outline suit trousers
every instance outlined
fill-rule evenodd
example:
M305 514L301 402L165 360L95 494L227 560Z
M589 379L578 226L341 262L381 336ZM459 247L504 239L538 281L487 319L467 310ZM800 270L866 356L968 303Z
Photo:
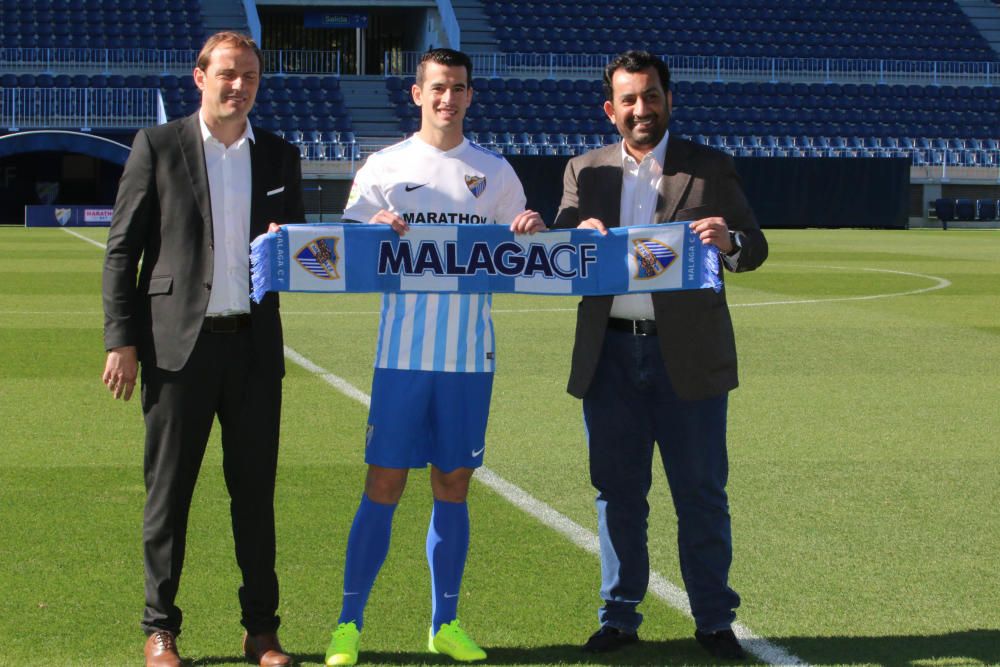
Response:
M254 356L251 329L232 333L201 332L188 361L180 371L170 372L145 363L142 370L142 401L146 427L144 472L147 492L143 528L146 604L141 625L148 635L158 630L181 631L182 611L175 603L185 554L187 523L192 497L212 425L217 415L221 428L224 477L231 500L230 511L237 563L243 573L239 596L243 625L252 635L277 630L278 583L275 568L275 522L273 505L280 421L281 373L265 368Z
M656 337L608 329L596 373L582 404L588 437L591 482L596 489L602 576L600 623L635 632L643 618L636 608L645 596L650 576L647 544L648 494L652 482L653 443L658 444L677 516L677 536L681 572L697 627L706 633L730 627L741 599L727 584L732 555L731 526L725 487L727 482L726 421L728 394L701 400L678 399L667 374Z

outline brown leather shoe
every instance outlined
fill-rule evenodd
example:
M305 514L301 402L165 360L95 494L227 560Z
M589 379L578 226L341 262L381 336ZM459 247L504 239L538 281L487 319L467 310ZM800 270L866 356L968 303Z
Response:
M293 664L292 658L284 652L280 644L276 633L264 633L252 636L245 632L243 640L243 648L245 656L249 661L257 663L262 667L287 667Z
M168 631L158 631L150 634L144 648L146 663L146 667L182 667L182 662L177 649L175 635Z

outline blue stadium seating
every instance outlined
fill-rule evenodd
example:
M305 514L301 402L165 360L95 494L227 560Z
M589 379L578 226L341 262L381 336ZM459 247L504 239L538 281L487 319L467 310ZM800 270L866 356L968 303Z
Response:
M706 0L696 3L649 0L638 13L626 0L606 0L598 5L558 0L550 3L537 0L509 0L503 3L484 3L503 51L518 52L612 53L636 47L662 52L667 44L672 55L720 55L786 57L923 59L946 60L994 60L996 56L955 3L936 0L893 0L875 2L844 0ZM729 33L731 39L718 40L719 33Z
M675 106L670 128L680 134L695 137L707 144L736 153L746 146L774 155L796 155L815 148L826 154L913 158L915 165L924 162L954 166L988 166L996 162L997 129L1000 125L1000 87L976 89L965 87L942 93L943 88L928 86L738 82L676 81L673 86ZM472 132L523 132L538 133L555 126L567 133L613 133L601 110L603 95L600 82L583 80L491 79L476 77L477 103L469 112L468 126ZM385 84L395 104L402 132L412 127L415 109L407 96L393 94L410 88L411 80L389 77ZM502 103L499 96L516 87L532 93L520 96L532 102ZM966 113L963 100L981 99L989 103L976 113ZM915 153L915 149L936 149L935 153ZM567 95L580 95L579 101L567 102ZM504 92L494 82L503 80Z

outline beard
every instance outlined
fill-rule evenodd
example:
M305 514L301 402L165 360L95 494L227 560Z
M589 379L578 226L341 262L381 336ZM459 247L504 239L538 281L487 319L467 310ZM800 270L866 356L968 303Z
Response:
M663 137L667 128L667 123L665 118L661 119L657 114L643 119L643 126L639 128L639 122L634 118L629 119L627 125L628 135L636 145L647 146L655 146Z

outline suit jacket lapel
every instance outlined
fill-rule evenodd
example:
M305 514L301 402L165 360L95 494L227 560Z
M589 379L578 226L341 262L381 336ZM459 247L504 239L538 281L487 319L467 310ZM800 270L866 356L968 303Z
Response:
M266 195L266 185L264 181L264 176L267 168L265 155L262 147L258 145L259 135L258 140L250 142L251 176L252 187L250 217L250 237L251 241L261 234L265 233L268 221L260 218L259 211L263 210L263 200Z
M212 219L209 184L205 163L204 146L198 116L199 111L194 113L183 121L180 127L179 138L182 152L187 168L191 182L193 193L205 222L211 230Z
M687 145L681 142L676 141L672 133L668 139L663 171L663 175L660 185L655 218L657 222L663 222L670 221L677 211L680 202L690 183L692 176L689 172L683 170L683 165L688 164Z
M600 200L608 202L608 207L601 218L606 227L618 227L622 224L620 219L621 207L621 198L623 183L623 175L621 151L621 142L603 149L604 153L596 166L609 166L614 168L609 170L597 170L602 176L601 186L606 188L607 196Z

